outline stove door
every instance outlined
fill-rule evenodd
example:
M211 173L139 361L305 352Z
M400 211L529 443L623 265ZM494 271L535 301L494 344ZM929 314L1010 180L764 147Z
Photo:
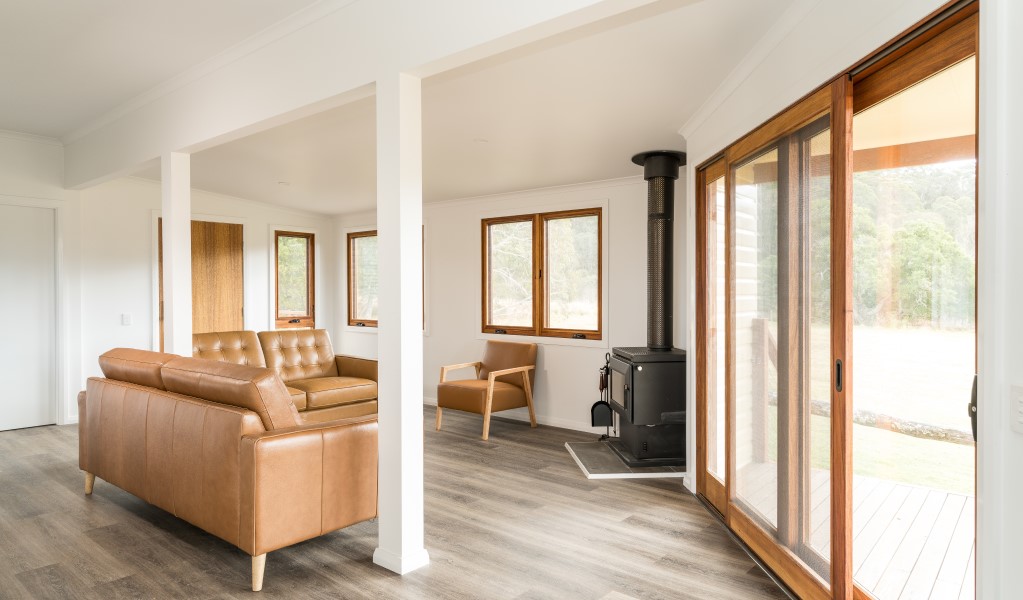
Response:
M609 397L612 408L628 421L632 422L633 403L632 398L632 365L613 356L610 361L610 374Z

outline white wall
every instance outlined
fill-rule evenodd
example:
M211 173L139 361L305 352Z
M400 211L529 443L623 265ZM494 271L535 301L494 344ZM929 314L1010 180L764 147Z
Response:
M978 427L978 551L977 573L979 598L1017 598L1023 588L1023 569L1018 568L1023 555L1023 514L1018 507L1023 500L1023 431L1012 430L1011 422L1018 417L1018 401L1013 399L1013 388L1023 386L1023 314L1020 310L1020 300L1023 296L1023 205L1019 197L1018 175L1023 158L1023 120L1018 109L1023 88L1018 74L1023 71L1023 40L1018 33L1023 27L1023 6L1016 0L985 0L981 6L979 177L978 359L979 364Z
M440 366L480 359L486 339L535 341L540 345L536 383L536 407L538 422L589 432L589 408L599 397L596 384L597 371L604 363L604 356L614 346L646 345L646 184L641 177L630 178L427 204L425 208L426 278L427 323L424 338L424 395L426 403L435 405ZM604 206L605 254L604 258L605 304L604 338L600 342L481 334L480 219L489 217L595 206ZM686 348L685 255L685 217L684 178L676 186L675 255L675 346ZM339 351L362 356L376 357L375 331L341 325L335 337ZM338 218L337 239L342 240L348 231L373 228L375 216L371 213ZM338 302L337 324L347 323L346 302ZM507 417L529 420L525 409L501 413ZM344 242L339 243L338 265L346 265ZM341 277L338 288L339 298L346 298L346 281Z
M160 183L136 178L122 178L82 191L82 314L87 316L82 325L82 355L86 377L99 374L97 356L114 347L158 348L158 336L154 321L156 310L156 219L161 203ZM331 328L334 311L335 265L331 262L336 252L332 231L333 218L321 215L278 208L264 204L193 189L192 202L193 219L243 223L245 302L245 329L260 331L272 329L272 271L273 229L310 231L316 234L316 294L317 326ZM132 325L122 325L121 314L131 314Z
M57 330L56 351L58 424L73 422L77 417L77 395L81 378L80 339L79 219L78 193L65 190L62 183L63 169L63 147L55 140L8 132L0 131L0 203L25 206L54 208L57 216L57 312L54 316ZM0 256L0 260L16 260L18 257Z

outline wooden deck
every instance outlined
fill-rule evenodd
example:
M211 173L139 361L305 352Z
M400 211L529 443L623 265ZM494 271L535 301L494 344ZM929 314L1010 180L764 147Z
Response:
M975 530L975 497L941 491L869 477L855 476L853 490L854 578L859 585L880 600L937 599L973 600L974 596ZM776 466L770 463L745 466L741 479L745 485L739 490L745 500L773 524L777 520ZM829 506L830 476L828 471L814 470L811 475L811 547L825 557L830 556Z

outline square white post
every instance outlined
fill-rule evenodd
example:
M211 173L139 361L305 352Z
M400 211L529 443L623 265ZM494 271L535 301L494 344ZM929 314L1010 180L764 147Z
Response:
M404 574L428 564L429 558L424 543L422 271L422 148L421 80L407 74L394 74L377 81L377 220L379 247L379 314L378 345L379 367L378 398L379 426L379 538L373 562L397 573Z
M190 154L173 152L161 156L162 198L163 306L164 324L164 351L185 356L192 356L192 306Z

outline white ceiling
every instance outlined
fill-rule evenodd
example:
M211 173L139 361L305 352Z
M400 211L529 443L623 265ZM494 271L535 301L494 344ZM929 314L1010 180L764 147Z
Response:
M0 129L60 138L95 120L117 106L250 37L312 3L316 0L0 0L0 81L4 87L0 97Z
M639 172L628 160L633 152L656 147L679 148L685 145L677 132L792 0L663 0L634 12L424 80L424 197L431 201L627 176ZM0 129L58 138L71 136L127 102L238 45L320 0L174 0L92 0L85 2L0 0ZM370 210L375 204L375 127L372 97L194 154L192 170L194 188L329 214ZM135 175L159 180L159 164L142 165Z
M427 202L621 177L641 173L629 160L634 152L655 148L681 149L683 141L677 132L743 57L792 0L667 0L620 18L427 79L423 85L424 127L424 198ZM375 207L375 109L372 97L194 154L191 166L194 188L327 214L367 211ZM159 164L154 162L137 171L136 176L159 180Z

